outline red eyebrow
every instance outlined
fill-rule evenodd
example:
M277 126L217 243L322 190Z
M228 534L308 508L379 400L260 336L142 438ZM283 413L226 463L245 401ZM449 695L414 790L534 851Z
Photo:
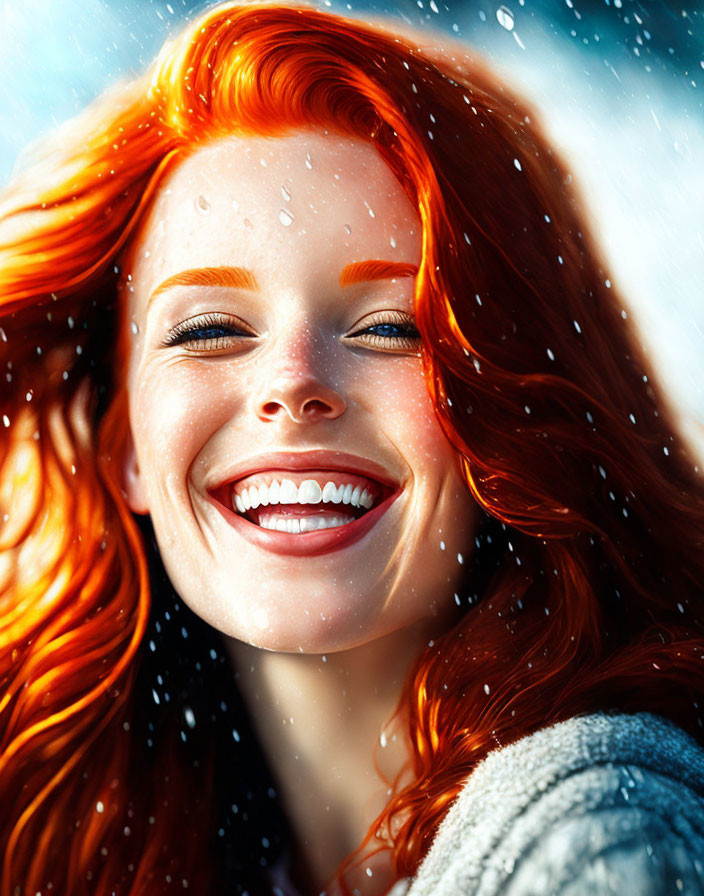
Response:
M253 274L247 268L222 266L189 269L170 276L154 289L149 299L149 303L161 293L178 286L221 286L253 290L258 288ZM343 287L357 283L401 277L415 277L418 272L417 266L407 263L394 262L383 260L370 260L361 262L355 262L345 266L340 276L340 283Z
M169 277L155 288L149 299L149 303L158 295L176 286L221 286L253 290L258 288L253 274L247 268L221 266L223 267L208 267L185 270Z
M415 277L418 272L417 266L407 263L394 262L383 260L368 260L347 265L343 270L340 276L340 285L344 287L355 283L402 277Z

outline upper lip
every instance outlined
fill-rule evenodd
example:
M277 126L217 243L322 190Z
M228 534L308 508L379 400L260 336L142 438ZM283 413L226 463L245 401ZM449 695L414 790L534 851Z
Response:
M210 491L235 482L253 474L263 472L310 471L335 471L355 473L377 481L394 489L400 484L385 467L369 459L337 450L313 450L302 452L278 452L262 454L240 462L227 471L219 480L209 487Z

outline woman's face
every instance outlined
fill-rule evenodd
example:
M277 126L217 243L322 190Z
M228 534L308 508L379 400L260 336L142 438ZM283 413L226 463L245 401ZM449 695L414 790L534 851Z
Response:
M416 211L372 144L308 129L282 138L230 137L206 145L181 162L163 184L124 262L122 288L127 307L129 417L134 450L124 465L126 489L132 510L150 513L165 566L177 591L195 612L224 633L267 649L324 653L356 646L410 625L449 613L474 536L476 510L460 477L456 458L437 424L425 385L413 317L414 274L420 261L421 229Z

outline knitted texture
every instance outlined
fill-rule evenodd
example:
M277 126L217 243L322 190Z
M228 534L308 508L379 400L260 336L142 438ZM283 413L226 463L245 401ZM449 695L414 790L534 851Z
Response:
M577 717L541 730L506 747L492 751L474 771L440 827L435 840L414 881L402 889L410 896L599 896L633 894L637 896L704 896L704 752L694 739L667 720L648 713L610 715L601 713Z

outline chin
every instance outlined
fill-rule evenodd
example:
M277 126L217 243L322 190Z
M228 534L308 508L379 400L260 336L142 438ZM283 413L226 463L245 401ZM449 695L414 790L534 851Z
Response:
M329 602L316 602L309 599L301 605L299 613L292 613L290 607L284 609L272 607L267 611L251 614L245 625L219 626L215 620L210 621L224 633L251 646L270 651L304 654L323 654L340 652L358 647L390 633L394 627L380 622L372 608L363 609L359 604L355 606L348 601L340 605L330 606Z

